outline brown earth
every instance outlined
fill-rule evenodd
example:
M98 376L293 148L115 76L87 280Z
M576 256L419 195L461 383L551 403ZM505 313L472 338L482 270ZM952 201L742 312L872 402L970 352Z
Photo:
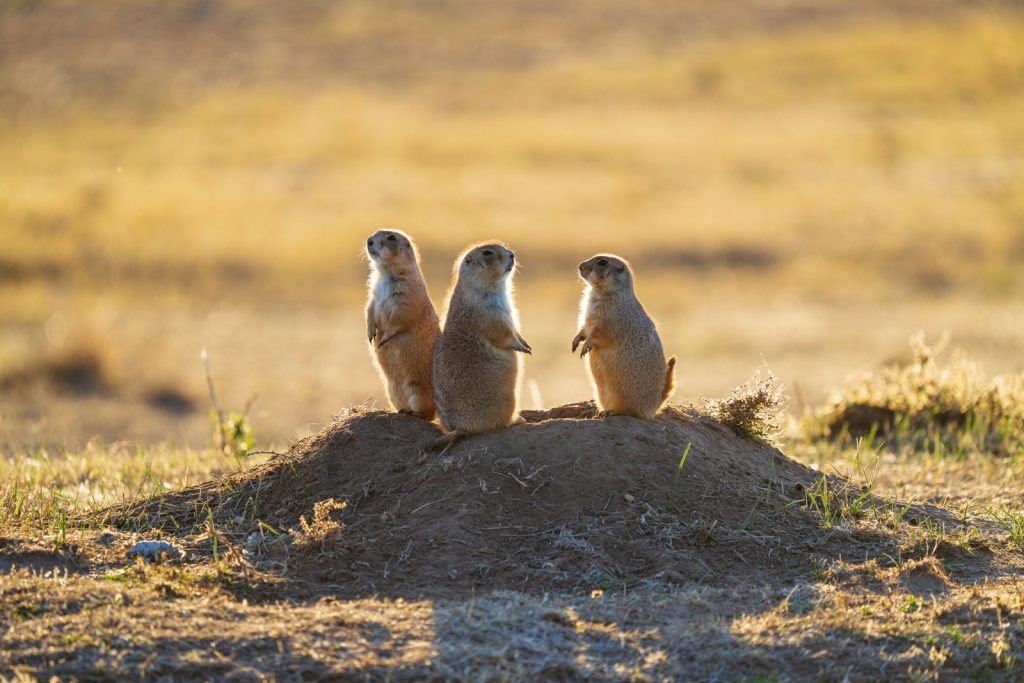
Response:
M424 447L439 434L436 427L417 418L386 412L356 410L264 464L239 473L222 482L208 482L132 507L112 510L108 521L152 535L154 528L178 537L192 555L210 555L215 535L223 553L245 546L244 562L265 576L271 576L293 591L349 597L376 595L418 598L465 595L503 589L538 594L652 586L773 584L806 575L812 559L869 558L897 551L885 527L824 528L820 510L807 505L807 494L823 476L763 443L744 438L694 410L672 405L654 421L617 416L598 420L592 403L524 413L525 423L498 432L468 438L439 455L425 454ZM915 508L904 521L927 517L951 517L944 510ZM833 492L862 493L838 477L829 477ZM195 537L194 530L209 524L211 509L214 532Z
M437 428L408 416L359 409L265 463L217 480L92 514L65 535L13 528L0 539L0 676L92 680L563 680L1019 680L1023 560L1019 548L975 514L969 523L937 506L904 506L792 460L770 446L747 439L694 410L673 405L655 421L597 417L591 404L525 413L525 424L467 439L438 456L423 454ZM149 564L126 555L133 542L143 539L168 539L186 552L182 560Z

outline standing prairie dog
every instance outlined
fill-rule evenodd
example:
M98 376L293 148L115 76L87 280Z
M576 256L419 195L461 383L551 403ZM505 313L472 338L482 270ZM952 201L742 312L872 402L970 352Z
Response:
M661 342L654 323L635 296L631 268L625 260L612 255L597 255L579 264L580 277L588 284L580 304L580 328L571 345L574 353L582 341L581 357L589 355L589 369L599 408L606 414L619 414L648 419L655 415L674 390L674 356L666 362Z
M511 279L515 264L515 254L503 244L491 243L472 246L456 260L443 330L434 352L434 388L439 421L446 434L435 447L452 443L463 435L500 429L513 423L516 414L520 362L518 353L531 353L531 348L518 331L518 318L511 294Z
M432 421L436 412L432 382L432 350L440 333L438 317L429 297L419 265L418 255L411 239L401 231L379 230L367 240L366 251L372 264L368 284L369 298L366 310L367 335L372 355L393 407L401 412L414 414Z

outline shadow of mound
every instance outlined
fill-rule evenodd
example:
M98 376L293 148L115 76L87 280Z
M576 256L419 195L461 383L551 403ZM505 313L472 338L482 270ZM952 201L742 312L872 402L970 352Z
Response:
M36 573L53 575L60 574L82 573L83 569L79 560L76 556L73 548L69 548L64 552L43 549L34 543L26 543L12 538L0 537L0 574L6 574L20 569L24 569Z
M413 597L454 596L501 589L531 593L591 591L649 584L722 586L785 581L808 574L812 555L855 557L878 554L884 532L823 528L820 512L805 506L805 495L823 476L765 444L745 439L696 411L672 405L653 421L616 416L598 420L592 403L524 412L524 423L500 431L466 438L439 455L425 455L423 447L437 437L437 427L414 417L377 411L355 411L283 455L218 482L210 482L110 512L107 522L135 529L157 529L179 534L204 524L212 513L223 539L246 545L251 565L294 584L297 592L327 592L343 597L375 595ZM276 538L258 523L294 532Z

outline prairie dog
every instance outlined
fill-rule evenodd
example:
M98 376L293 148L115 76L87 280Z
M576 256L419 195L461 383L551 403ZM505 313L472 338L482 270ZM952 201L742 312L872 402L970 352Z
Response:
M654 323L634 294L632 272L628 263L618 256L600 254L579 264L580 277L588 284L581 299L579 331L571 343L573 353L582 342L581 358L589 354L589 369L599 408L606 414L619 414L648 419L655 415L674 390L674 356L666 362L661 342Z
M432 350L440 333L438 317L429 297L419 265L419 258L412 240L404 233L393 230L380 230L367 239L366 252L370 260L371 270L368 282L369 299L366 309L367 335L372 356L394 409L432 420L436 413L432 382Z
M531 353L531 348L518 331L518 316L511 296L511 280L515 264L515 254L503 244L489 243L471 247L460 256L455 264L443 330L434 352L434 389L439 421L447 435L441 440L449 444L464 435L500 429L513 423L516 414L520 362L518 353Z

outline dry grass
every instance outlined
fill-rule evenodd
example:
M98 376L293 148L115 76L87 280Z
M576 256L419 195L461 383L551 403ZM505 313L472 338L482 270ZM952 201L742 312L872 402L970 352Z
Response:
M0 472L0 523L7 529L22 527L50 530L56 519L68 524L69 520L88 518L107 506L160 494L195 483L219 478L238 469L238 462L213 450L196 450L164 444L146 447L125 443L105 445L94 442L82 449L70 452L59 446L42 443L30 451L5 452ZM263 456L251 456L245 464L256 464Z
M389 679L510 680L656 680L668 678L759 680L880 680L910 681L975 678L1012 681L1021 669L1020 583L1007 579L948 590L936 601L906 592L896 569L867 576L864 589L846 592L827 580L781 594L751 588L732 591L699 588L658 595L607 593L594 598L534 598L513 594L498 594L465 601L324 601L295 605L244 605L211 588L201 601L191 596L202 580L185 572L150 571L127 578L114 577L84 586L77 579L18 576L19 594L4 606L18 628L0 637L25 679L41 675L194 679L324 677ZM187 610L161 609L166 604L188 606ZM49 598L44 605L31 598L45 593Z
M1019 13L994 5L980 11L831 2L828 20L795 4L610 8L583 22L570 3L538 15L517 4L443 13L427 8L386 9L360 2L348 9L242 10L224 1L197 19L183 5L142 17L117 5L39 6L30 18L7 6L3 82L10 104L0 127L0 320L0 374L32 364L59 340L45 335L46 322L64 316L68 342L90 336L103 347L112 374L130 380L108 399L110 412L133 413L129 426L106 418L81 425L74 408L35 397L18 410L0 401L0 433L8 440L44 419L73 441L91 436L155 438L169 429L166 415L137 409L136 396L169 383L190 398L205 396L197 351L209 347L230 407L259 394L254 422L269 439L295 437L350 403L383 396L357 331L365 268L357 251L366 233L386 224L409 230L422 243L431 291L440 300L454 255L467 241L506 238L521 255L520 304L524 327L538 350L526 370L550 405L588 396L587 376L564 351L579 291L573 265L598 250L619 251L637 263L639 292L661 326L668 351L679 355L683 395L721 395L766 358L783 382L813 402L850 367L870 367L893 354L912 330L949 331L997 373L1019 369L1020 291L1023 131L1020 124L1024 28ZM63 40L31 41L52 31Z
M194 527L153 532L166 521L137 517L129 524L110 528L103 505L146 500L204 478L222 479L211 487L231 492L241 479L225 477L235 463L215 450L92 448L80 453L55 450L10 454L0 468L4 539L0 544L0 612L11 627L0 630L0 646L13 655L0 669L3 676L98 676L128 671L141 678L306 675L476 679L711 678L768 679L926 680L972 676L1012 679L1022 665L1016 654L1024 642L1020 544L995 519L1021 519L1024 467L976 450L963 458L921 453L908 442L898 454L875 450L864 440L842 444L790 436L783 447L819 467L850 475L849 483L823 478L833 489L806 490L804 505L820 517L820 527L796 547L780 547L790 579L728 588L693 587L650 580L605 585L589 595L500 592L425 600L339 599L330 596L341 587L270 571L310 554L314 561L337 563L328 547L348 532L335 515L346 504L324 499L292 529L275 528L229 508L196 512ZM664 509L638 503L627 526L695 537L725 553L750 541L754 530L727 528L712 521L676 528ZM132 561L124 552L141 537L172 539L186 552L183 562L151 565ZM789 515L800 502L770 495L778 483L769 476L762 494L750 497L751 513ZM836 538L859 546L848 556L827 549ZM164 516L164 505L134 508ZM823 648L842 656L818 659ZM927 512L914 502L939 504ZM716 457L704 444L705 460Z
M548 267L578 261L581 247L562 239L562 230L580 230L612 251L636 252L635 239L624 227L644 227L644 249L707 264L771 266L800 294L825 284L838 294L863 289L863 274L883 278L877 285L939 290L967 284L987 290L1013 288L1012 265L1021 248L1014 217L1020 208L1017 166L1024 143L1015 113L1019 109L1022 27L1015 15L981 14L921 21L897 28L856 23L823 33L808 29L651 55L641 51L550 61L520 72L497 70L465 74L473 99L453 103L446 76L400 95L343 82L323 91L276 82L204 91L194 100L168 103L140 121L133 100L79 104L42 118L10 123L2 140L9 268L18 280L55 279L102 285L136 280L150 287L188 278L195 289L240 280L259 293L266 279L295 282L299 292L342 268L359 269L358 245L369 226L400 224L419 236L430 256L442 260L482 233L503 234ZM716 84L709 93L694 89L709 79Z
M769 369L763 377L760 371L752 378L745 383L733 389L729 397L716 400L706 399L706 410L711 417L742 435L771 442L775 440L781 433L785 416L785 408L789 401L783 390Z
M1020 425L1024 423L1024 374L987 378L978 364L961 349L954 350L951 360L943 364L938 358L949 341L948 336L933 347L925 343L922 333L911 339L912 359L907 365L892 365L877 372L858 375L841 391L834 392L825 408L819 411L817 418L832 438L845 439L865 436L882 438L897 449L901 441L912 439L924 442L924 450L944 449L953 454L973 450L1020 457L1024 452L1024 443L1021 439Z
M860 557L831 557L825 550L813 552L801 578L785 585L747 585L733 588L667 587L652 583L596 589L591 595L529 595L503 591L464 598L347 600L317 596L316 587L285 586L252 570L248 545L236 540L231 521L195 528L186 537L186 560L180 563L146 564L127 561L123 553L139 535L90 523L89 504L76 508L86 514L78 519L37 504L35 516L7 517L0 566L17 568L7 573L0 588L0 647L11 656L0 666L0 676L30 678L51 676L100 677L126 673L148 680L163 677L207 679L243 676L282 679L290 676L390 677L402 681L434 676L452 679L595 679L725 678L738 680L902 680L978 677L1012 681L1024 664L1017 654L1024 645L1020 551L998 530L986 524L985 505L1007 506L1009 490L1019 510L1024 470L990 457L933 461L924 453L871 469L860 446L816 453L822 465L846 471L882 496L920 491L940 499L945 486L973 499L969 509L946 500L949 509L968 525L957 529L913 518L916 512L891 515L877 507L848 517L822 534L877 540L880 529L901 543L891 556L864 562ZM35 471L35 485L65 491L87 462L95 473L85 486L96 487L85 499L111 502L164 491L146 484L148 469L166 470L175 488L184 482L182 469L200 468L199 453L167 451L165 458L150 452L141 471L141 459L122 452L55 453L36 460L26 457L0 471L0 481L9 482L26 471ZM296 548L316 553L322 542L339 529L331 515L338 503L324 502L304 530L296 533ZM728 546L730 537L708 530L708 542ZM313 596L288 600L279 599L297 589ZM275 539L270 532L260 541L268 554ZM999 471L1004 491L995 486L989 475Z
M307 522L305 516L300 516L300 523L301 533L296 535L296 546L300 548L307 547L321 547L339 535L342 529L342 524L331 517L332 512L343 510L347 507L347 503L336 501L332 498L318 502L314 505L312 522Z

